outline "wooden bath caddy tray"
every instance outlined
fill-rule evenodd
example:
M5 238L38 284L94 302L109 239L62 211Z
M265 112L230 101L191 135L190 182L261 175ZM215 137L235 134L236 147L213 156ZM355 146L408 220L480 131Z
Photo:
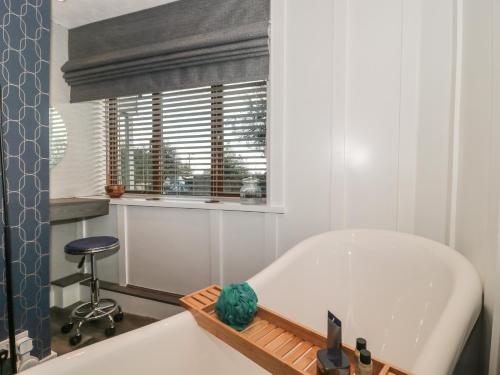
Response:
M316 374L316 353L318 349L326 347L326 337L315 331L292 321L260 305L258 307L258 312L251 325L240 333L219 320L215 312L215 304L221 291L220 286L214 285L188 295L180 299L182 305L188 309L194 316L199 325L271 373L281 375ZM373 357L374 375L407 375L412 374ZM353 367L355 357L353 348L343 345L345 351L351 362L351 374L354 374Z

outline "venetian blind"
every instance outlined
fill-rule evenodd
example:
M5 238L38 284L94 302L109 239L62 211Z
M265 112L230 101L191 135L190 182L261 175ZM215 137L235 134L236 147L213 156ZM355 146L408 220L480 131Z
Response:
M201 87L197 88L115 98L106 100L106 114L108 126L108 183L123 183L127 192L148 193L179 196L227 196L238 195L242 179L251 176L257 177L265 194L267 172L266 145L267 82L261 81L247 82Z

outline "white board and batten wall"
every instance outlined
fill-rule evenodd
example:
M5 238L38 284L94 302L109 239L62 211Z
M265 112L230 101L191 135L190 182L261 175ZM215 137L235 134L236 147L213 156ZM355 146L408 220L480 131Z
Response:
M354 227L393 229L416 233L444 242L448 237L450 138L453 67L453 0L439 1L443 5L436 8L431 0L411 1L389 0L375 3L367 0L320 0L312 2L272 0L269 143L271 202L281 212L251 212L115 205L108 217L88 220L86 234L98 234L115 225L127 254L120 261L121 274L112 277L140 286L185 294L212 282L225 283L247 279L299 241L327 230ZM64 166L65 160L52 171ZM72 143L69 129L69 149Z
M489 351L485 350L490 342L492 323L492 309L490 289L491 272L495 264L491 258L496 255L496 251L492 246L492 235L489 211L495 207L490 200L490 175L490 159L491 125L490 121L491 111L491 50L488 46L493 35L488 31L491 27L487 13L489 13L489 0L481 0L473 4L463 1L463 11L461 15L462 33L457 36L462 39L462 59L457 67L461 72L459 81L461 86L460 97L456 100L461 104L457 114L458 120L457 142L460 146L458 153L459 162L457 177L457 187L455 241L454 246L467 256L470 261L481 271L485 292L482 319L482 330L485 337L482 350L486 367Z
M492 153L475 160L473 130L466 125L483 119L474 117L474 102L462 108L461 88L474 84L471 66L462 63L462 38L470 37L471 47L484 29L467 18L468 29L460 23L463 4L458 0L334 0L297 1L271 0L271 63L269 109L270 209L265 212L244 212L233 210L146 206L114 204L108 217L90 220L85 223L86 234L118 233L123 249L115 258L107 259L102 272L108 280L178 293L187 293L211 283L225 283L243 280L259 271L298 242L312 235L333 229L352 228L376 228L405 231L454 245L474 262L485 282L493 286L494 261L497 249L491 241L476 252L477 236L472 230L466 231L470 198L494 199L496 193L489 190L489 195L474 191L475 163L492 162ZM499 288L491 286L489 314L492 321L495 302L500 306ZM492 221L499 213L493 209L477 212L478 218L488 214ZM490 237L499 233L490 220ZM461 124L467 113L471 113L471 121ZM495 0L481 0L485 8ZM483 176L481 183L492 183Z
M279 212L255 212L132 206L118 204L109 219L119 223L118 232L125 237L127 253L127 280L138 285L184 293L212 282L228 282L242 280L256 273L296 243L312 235L332 229L355 227L394 229L417 233L445 243L449 237L450 148L452 119L454 47L453 9L451 0L436 8L432 1L408 2L390 0L374 3L367 0L298 2L272 0L270 112L270 159L271 205ZM426 30L421 29L425 17Z
M461 0L457 2L458 10L458 44L461 48L457 65L459 91L457 96L456 143L457 155L456 192L453 236L452 245L464 254L477 268L482 278L484 290L484 300L481 355L485 370L491 375L500 373L500 266L499 247L500 147L500 47L500 3L496 0L467 1Z

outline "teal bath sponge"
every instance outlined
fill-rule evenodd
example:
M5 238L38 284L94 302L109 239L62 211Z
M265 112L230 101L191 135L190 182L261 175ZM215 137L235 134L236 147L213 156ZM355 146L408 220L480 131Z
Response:
M231 284L224 287L217 301L215 308L217 315L220 320L236 330L241 331L245 329L253 320L254 317L257 312L257 295L247 282L239 284Z

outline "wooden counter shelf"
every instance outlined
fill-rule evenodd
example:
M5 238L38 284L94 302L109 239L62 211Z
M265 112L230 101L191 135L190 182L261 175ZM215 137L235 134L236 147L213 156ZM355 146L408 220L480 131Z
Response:
M109 214L109 199L79 198L74 197L72 198L60 198L50 199L50 222L53 223L75 220L82 220L82 219L100 216L104 216Z
M215 311L215 304L221 291L220 285L213 285L204 289L185 296L180 300L182 305L192 313L199 325L265 369L273 374L286 375L299 375L316 374L316 351L326 347L326 337L319 333L270 310L263 306L259 305L257 314L250 326L240 333L219 320ZM374 375L410 375L411 373L379 359L373 358ZM353 374L354 354L354 349L346 345L342 345L351 362L351 374Z

